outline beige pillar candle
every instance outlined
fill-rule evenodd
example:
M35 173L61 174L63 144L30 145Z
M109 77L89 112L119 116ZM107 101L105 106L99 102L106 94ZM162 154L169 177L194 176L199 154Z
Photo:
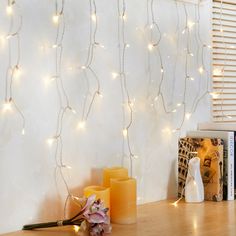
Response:
M111 179L111 185L110 189L111 195L110 194L111 200L111 220L113 223L124 224L129 224L136 223L137 213L136 189L136 180L133 178L123 178L119 179Z
M106 187L110 187L110 179L115 178L128 178L128 170L126 168L120 167L114 167L110 168L105 168L103 171L103 186Z
M103 201L105 207L110 209L110 189L105 187L99 186L89 186L84 189L84 196L87 197L91 196L92 195L96 195L96 199L99 199Z

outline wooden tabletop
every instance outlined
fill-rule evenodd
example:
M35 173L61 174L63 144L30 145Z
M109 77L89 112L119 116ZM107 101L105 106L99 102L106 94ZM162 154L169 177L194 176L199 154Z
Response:
M138 207L138 220L137 224L129 225L113 225L112 233L109 235L116 236L189 236L199 235L202 236L236 236L236 206L235 201L211 202L206 202L198 204L191 204L183 202L180 202L177 207L173 206L170 201L160 201L162 202L146 204ZM76 235L72 228L64 227L59 227L61 228L46 229L35 231L22 231L1 235L8 236L72 236Z

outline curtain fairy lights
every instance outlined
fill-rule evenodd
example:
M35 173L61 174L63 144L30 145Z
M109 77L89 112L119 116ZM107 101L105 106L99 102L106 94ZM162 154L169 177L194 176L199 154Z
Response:
M146 28L149 32L149 42L147 46L148 52L148 71L149 75L148 87L152 87L152 67L150 64L150 60L152 53L156 54L159 60L160 72L159 77L159 83L156 89L156 94L153 99L152 97L151 106L157 110L156 103L160 101L164 110L165 114L174 114L180 118L179 125L172 130L173 133L181 131L186 120L189 120L196 111L199 104L206 95L211 94L209 80L210 78L205 61L206 50L210 50L211 46L204 43L200 35L200 2L196 5L197 11L197 15L195 21L191 21L187 8L186 3L181 1L175 1L177 17L176 30L175 34L177 38L176 42L177 50L174 67L174 73L173 85L171 95L173 101L173 98L177 82L176 79L176 69L180 51L179 42L179 34L185 37L186 45L184 48L184 62L183 67L184 75L182 93L183 94L181 100L176 105L172 104L171 107L166 106L167 102L163 92L165 77L165 73L163 56L160 49L162 47L161 43L163 35L161 31L158 23L155 18L154 4L154 0L147 0L147 19ZM188 82L196 80L190 71L190 62L198 63L198 54L200 54L201 62L197 70L199 75L198 82L198 90L196 95L192 104L189 104L186 97L189 90ZM182 4L184 12L184 28L180 29L180 17L178 4ZM197 51L196 55L193 51L191 43L193 37L192 32L195 27L195 39L196 43L195 46ZM200 77L206 78L206 87L202 93L201 85L202 81Z
M94 0L89 0L90 17L89 24L89 43L87 56L85 62L81 67L80 65L80 69L83 70L84 77L86 81L87 86L87 90L86 94L84 98L82 113L82 117L79 123L78 124L78 129L84 129L86 125L86 122L91 112L93 106L97 97L101 97L103 96L100 89L100 81L97 74L94 69L93 67L93 63L95 55L94 55L96 47L100 47L103 48L105 47L101 43L97 42L96 38L98 26L97 10L96 5L96 1ZM95 91L91 92L90 89L90 83L89 81L91 77L95 81L96 85L96 87Z
M20 76L21 72L21 68L20 63L21 55L20 34L22 27L23 23L23 19L21 14L20 9L16 2L12 0L8 0L6 7L6 13L9 18L9 28L7 34L0 39L3 41L7 40L8 50L8 65L6 70L5 81L5 101L2 108L3 112L8 112L15 109L20 116L22 120L22 130L21 132L23 136L25 133L25 117L22 111L19 107L14 97L13 84L14 86L14 80ZM12 44L16 42L17 48L14 54ZM19 19L17 23L16 22L17 17ZM13 58L13 55L16 56L16 58Z
M130 167L129 165L130 170L130 174L132 177L133 173L133 159L139 158L133 153L133 151L131 145L130 134L130 130L132 126L133 122L133 103L131 99L130 94L127 83L126 62L125 63L126 57L126 51L130 46L126 41L125 30L125 26L127 19L126 3L125 0L117 0L118 26L118 39L119 61L119 74L112 74L116 77L120 76L120 82L122 97L122 101L123 107L122 105L123 123L123 128L122 132L123 136L123 157L124 159L126 147L125 149L125 145L126 143L129 155ZM128 115L127 113L126 106L128 109Z
M55 26L56 30L56 35L54 43L51 50L55 50L55 69L54 73L51 77L55 83L59 104L59 109L57 117L56 131L54 136L48 139L47 141L50 146L55 144L55 151L54 156L56 165L55 172L55 179L57 184L57 177L58 172L65 186L67 193L67 199L72 196L66 178L63 173L64 169L70 169L72 168L64 163L63 152L63 147L64 143L62 134L63 130L64 119L67 112L76 113L75 109L72 108L70 104L68 95L66 92L62 76L62 64L63 54L64 44L63 46L66 25L65 24L65 16L64 12L65 2L64 0L58 1L60 0L55 0L55 11L52 17L52 21Z

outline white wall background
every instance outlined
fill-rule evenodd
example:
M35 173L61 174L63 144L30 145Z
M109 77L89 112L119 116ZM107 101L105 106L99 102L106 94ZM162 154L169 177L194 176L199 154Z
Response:
M45 86L45 76L54 74L55 57L53 49L41 50L40 45L53 45L56 32L52 20L54 9L54 1L42 0L18 0L17 2L23 17L23 27L21 33L21 60L22 76L13 83L14 97L26 117L26 134L21 136L21 119L14 110L10 114L1 112L0 119L0 233L13 231L21 228L23 224L39 221L55 220L63 216L63 207L66 194L65 187L58 177L58 189L55 184L54 171L55 167L54 146L48 147L46 140L53 135L56 129L57 112L59 108L55 83ZM81 116L83 97L86 91L84 74L77 67L83 65L86 57L89 37L89 2L85 1L66 0L65 12L66 24L62 72L66 90L72 105L77 111L77 115L68 112L64 120L63 136L64 140L63 159L72 169L64 172L73 194L80 195L84 186L101 182L100 174L103 167L122 164L122 107L119 80L112 80L111 72L118 71L117 10L115 0L97 0L98 29L97 41L105 45L105 49L96 48L93 66L100 80L103 97L96 100L84 131L77 130L76 126ZM146 1L128 0L127 7L126 39L130 45L126 58L126 69L131 99L135 98L134 112L134 121L131 131L131 145L139 159L134 161L134 174L138 181L138 194L140 203L165 199L176 195L177 181L176 174L178 133L173 134L169 131L179 126L183 114L180 108L177 113L164 114L162 106L157 101L152 108L150 97L153 98L160 80L160 63L154 51L151 55L151 78L153 82L149 84L147 57L148 34L144 29L146 22ZM182 34L185 17L182 3L178 3L180 17L179 40L179 51L176 42L176 30L177 16L175 2L171 0L154 0L155 15L163 36L160 46L165 72L163 90L168 108L172 108L181 100L185 78L184 67L186 36ZM202 62L196 59L197 51L196 30L191 30L191 48L195 55L189 66L189 70L196 80L187 82L187 111L191 110L194 98L198 93L199 81L201 94L205 91L206 76L199 76L198 69ZM189 121L185 122L181 135L184 135L186 129L196 128L197 123L210 119L210 105L209 98L207 95L199 104L198 108ZM205 3L200 7L201 19L201 36L208 45L210 41L210 3ZM4 102L5 75L7 66L8 54L7 45L0 46L0 100ZM0 1L0 34L6 33L9 23L5 10L7 1ZM187 3L188 16L194 21L196 16L196 6ZM206 55L207 68L210 69L210 50ZM173 72L177 53L178 61L176 73ZM125 156L123 165L128 166L130 160Z

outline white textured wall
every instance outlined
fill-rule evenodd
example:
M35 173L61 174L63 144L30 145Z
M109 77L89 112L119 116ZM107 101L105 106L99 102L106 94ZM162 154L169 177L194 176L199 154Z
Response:
M21 119L14 110L11 114L1 113L0 118L0 233L17 230L24 224L41 220L53 220L61 217L66 194L64 186L59 177L57 190L55 184L54 171L55 167L54 152L54 146L49 148L45 140L55 133L58 107L58 100L55 83L45 87L44 77L54 73L54 64L55 58L53 49L49 49L44 52L39 47L45 43L53 45L56 31L51 19L54 9L54 1L42 0L17 0L23 14L23 27L21 33L21 57L22 75L13 85L14 97L24 113L26 118L26 134L21 136ZM112 80L110 72L118 70L117 11L115 0L97 0L98 29L97 41L105 45L106 49L96 48L93 66L100 80L103 98L96 100L90 116L83 132L77 130L76 126L81 116L82 104L86 89L83 74L80 70L68 70L69 66L82 65L85 60L88 45L89 29L89 5L87 1L66 0L65 12L66 18L66 27L62 70L65 87L72 105L77 111L77 116L68 112L63 122L64 126L63 132L64 144L63 156L64 162L73 168L64 174L74 194L81 194L81 190L85 185L100 183L100 169L106 166L120 165L122 161L122 123L121 94L119 80ZM155 102L155 110L151 105L152 101L147 99L148 95L153 98L160 80L160 68L159 61L155 53L151 54L151 74L153 83L148 87L147 52L148 36L144 29L146 22L146 1L127 0L127 10L128 18L126 26L126 38L131 47L127 50L126 67L129 88L131 97L136 99L134 109L134 122L130 131L132 148L139 159L134 161L134 175L138 178L139 198L139 203L159 200L175 196L177 185L176 171L177 159L177 145L178 133L162 132L165 128L173 129L179 126L182 114L181 109L176 113L170 114L163 114L161 103ZM177 68L175 76L173 71L177 51L175 34L177 21L175 3L171 0L154 0L155 15L160 26L163 37L160 46L165 72L165 78L162 88L169 109L175 106L183 95L184 77L184 54L185 36L181 34L184 27L184 16L183 5L179 2L180 26L179 32L180 38L180 48ZM199 80L202 94L207 79L199 77L198 68L201 63L193 59L189 66L189 70L195 76L195 81L187 83L187 110L191 110L193 100L197 93ZM210 108L209 97L206 96L199 104L197 111L185 124L181 133L184 136L184 130L195 128L198 122L208 120L210 116ZM201 36L209 45L210 35L210 4L206 3L200 7L201 17ZM4 78L6 70L8 54L7 45L2 45L0 49L0 100L4 103ZM5 16L6 1L0 1L0 33L6 32L9 20ZM195 30L191 34L191 48L197 56ZM194 20L196 10L194 5L187 5L189 17ZM208 70L210 62L210 50L206 59ZM124 166L129 164L128 158L124 158Z

